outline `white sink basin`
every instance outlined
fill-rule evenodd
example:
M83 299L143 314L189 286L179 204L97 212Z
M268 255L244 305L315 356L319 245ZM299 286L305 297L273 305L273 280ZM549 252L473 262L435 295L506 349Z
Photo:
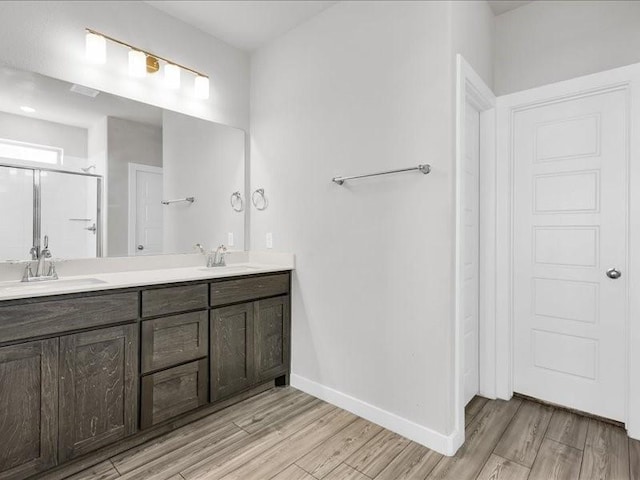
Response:
M0 292L5 293L20 292L25 290L30 291L46 290L52 288L59 289L89 286L104 284L108 283L108 282L95 278L83 278L81 279L64 279L52 280L37 282L14 282L0 283Z

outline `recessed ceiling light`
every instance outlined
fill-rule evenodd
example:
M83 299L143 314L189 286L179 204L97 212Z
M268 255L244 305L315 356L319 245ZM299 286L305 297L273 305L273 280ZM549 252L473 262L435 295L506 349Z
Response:
M28 106L20 106L20 108L23 112L28 113L32 113L36 112L36 109L33 108Z

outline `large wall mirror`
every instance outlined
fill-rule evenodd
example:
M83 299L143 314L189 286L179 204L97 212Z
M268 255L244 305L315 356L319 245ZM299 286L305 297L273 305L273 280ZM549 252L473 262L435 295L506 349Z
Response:
M0 261L28 260L33 247L40 248L46 235L53 256L57 258L84 258L193 252L193 244L199 243L212 248L222 243L241 251L244 247L245 134L242 130L199 119L30 72L0 67Z

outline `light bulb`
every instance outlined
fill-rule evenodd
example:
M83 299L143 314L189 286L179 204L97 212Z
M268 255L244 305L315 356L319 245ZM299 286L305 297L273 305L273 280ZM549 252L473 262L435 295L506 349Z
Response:
M179 89L181 81L181 69L177 66L173 64L166 64L164 68L164 79L166 87L172 89Z
M195 77L194 88L196 98L203 99L209 99L209 78L204 76L199 75Z
M106 63L106 40L103 36L87 31L85 41L85 53L87 60L93 63L100 64Z
M136 77L144 77L146 74L146 54L141 51L131 49L128 54L128 58L129 74Z

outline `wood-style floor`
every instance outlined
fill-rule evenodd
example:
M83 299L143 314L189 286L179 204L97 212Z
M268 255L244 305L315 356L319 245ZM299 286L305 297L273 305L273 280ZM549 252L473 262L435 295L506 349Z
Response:
M215 480L426 480L512 480L591 479L640 480L640 442L629 439L621 428L518 398L508 401L489 401L477 396L467 407L466 443L454 457L445 457L352 414L291 388L287 387L268 391L117 456L91 469L68 478L94 480L124 479Z

